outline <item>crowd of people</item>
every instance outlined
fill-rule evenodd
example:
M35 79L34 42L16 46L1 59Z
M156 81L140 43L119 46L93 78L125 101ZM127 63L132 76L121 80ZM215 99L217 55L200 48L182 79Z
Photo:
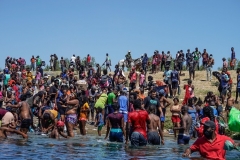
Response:
M123 142L127 143L130 141L132 146L157 145L164 144L164 124L167 112L172 114L171 118L173 125L173 133L178 145L187 145L191 139L198 138L190 148L186 150L183 156L189 156L192 152L199 151L204 158L224 159L226 151L223 148L226 141L230 141L235 147L239 146L232 139L224 135L224 127L217 121L223 114L225 105L227 116L237 100L231 97L232 85L233 81L231 78L226 59L223 58L223 67L222 72L217 75L220 81L219 88L220 95L218 96L209 90L203 101L194 94L195 88L193 84L195 76L195 69L199 69L201 56L202 58L202 65L207 71L207 80L212 80L212 68L214 61L212 54L207 53L205 48L202 54L196 49L192 54L188 49L185 57L182 50L178 51L174 62L169 51L161 54L156 50L152 58L152 73L159 74L158 71L163 71L163 79L158 79L154 80L152 75L147 75L149 59L145 53L141 58L141 68L139 72L136 71L136 66L131 66L129 74L124 73L123 67L117 64L113 73L108 72L111 68L111 59L107 53L105 63L106 68L102 69L100 65L93 66L91 63L91 56L87 55L86 60L83 64L79 56L72 55L68 66L63 57L58 61L61 69L61 74L54 76L49 75L43 71L43 67L46 63L38 56L30 58L30 65L26 67L26 61L22 58L17 59L8 56L5 61L5 68L0 73L0 119L1 123L0 132L0 137L6 138L9 133L21 134L26 139L28 132L33 131L43 134L48 134L50 138L67 138L74 137L74 130L80 129L80 135L86 135L86 124L97 126L97 133L100 137L103 132L103 127L106 127L105 139L115 142ZM181 103L178 97L181 93L180 80L183 64L185 61L190 77L186 84L182 85L185 92L184 100ZM50 60L51 71L55 71L58 59L57 54L52 54ZM240 69L237 69L237 93L240 93ZM232 52L230 68L236 62L234 49L232 48ZM132 61L131 52L129 51L126 56L126 60L129 65ZM171 69L171 63L175 63ZM34 76L32 71L36 71ZM170 106L170 111L166 109Z

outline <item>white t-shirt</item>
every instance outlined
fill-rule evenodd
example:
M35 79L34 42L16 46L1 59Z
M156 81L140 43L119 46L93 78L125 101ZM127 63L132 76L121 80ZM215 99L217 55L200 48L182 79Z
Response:
M75 64L75 61L76 57L72 56L71 59Z

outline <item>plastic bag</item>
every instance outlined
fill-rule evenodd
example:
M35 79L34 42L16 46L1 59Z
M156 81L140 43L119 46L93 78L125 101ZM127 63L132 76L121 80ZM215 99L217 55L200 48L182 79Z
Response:
M231 131L240 132L240 111L237 109L233 107L232 108L229 115L228 126Z

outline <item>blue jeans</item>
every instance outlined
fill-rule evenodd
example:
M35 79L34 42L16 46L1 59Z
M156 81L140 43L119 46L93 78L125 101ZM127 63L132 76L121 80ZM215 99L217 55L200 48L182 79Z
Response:
M35 71L35 63L31 63L31 70ZM43 76L43 75L42 74L42 76Z
M146 75L146 68L147 64L146 63L142 63L142 68L145 72Z
M212 78L212 67L208 67L206 68L207 76L207 81L211 80Z
M61 72L64 72L66 69L66 67L62 66L61 67Z
M138 132L133 132L131 136L131 145L135 147L142 146L146 146L147 145L147 141L144 137L143 135Z
M110 130L109 141L114 142L123 142L123 133L121 129L115 129L113 128Z
M108 105L106 106L108 109L108 114L110 114L114 112L114 108L113 110L112 105Z

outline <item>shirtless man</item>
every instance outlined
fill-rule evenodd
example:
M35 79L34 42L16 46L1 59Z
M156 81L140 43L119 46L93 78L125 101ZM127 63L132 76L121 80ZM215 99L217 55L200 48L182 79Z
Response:
M49 138L50 138L60 139L60 135L61 136L65 138L69 138L68 137L65 133L64 135L64 125L65 125L63 121L58 121L56 126L53 130L49 136Z
M161 127L160 118L157 116L155 114L156 107L153 105L152 104L149 108L149 116L150 122L151 123L147 124L147 131L148 143L152 145L160 145L160 136L161 138L161 144L164 145L164 142L163 135Z
M227 114L227 119L228 119L230 111L231 111L231 109L233 106L235 102L233 97L231 97L231 92L228 92L227 95L227 102L225 110Z
M33 117L31 110L27 102L23 101L16 104L17 105L8 104L8 106L14 108L18 108L19 110L19 119L21 123L20 127L20 131L24 133L25 135L29 131L29 127L32 126L33 126L33 122L31 117ZM27 100L25 99L20 99L23 100Z
M186 145L189 144L190 136L189 131L192 124L192 118L188 113L188 105L187 107L186 105L182 107L181 110L183 117L182 115L181 121L180 123L181 127L174 127L175 130L179 130L178 139L178 144L182 145Z
M160 115L161 124L161 128L163 132L164 129L164 124L165 120L166 108L170 106L171 104L171 103L164 95L164 91L162 88L159 93L159 98L160 106L162 110L162 114L163 113L161 117Z

